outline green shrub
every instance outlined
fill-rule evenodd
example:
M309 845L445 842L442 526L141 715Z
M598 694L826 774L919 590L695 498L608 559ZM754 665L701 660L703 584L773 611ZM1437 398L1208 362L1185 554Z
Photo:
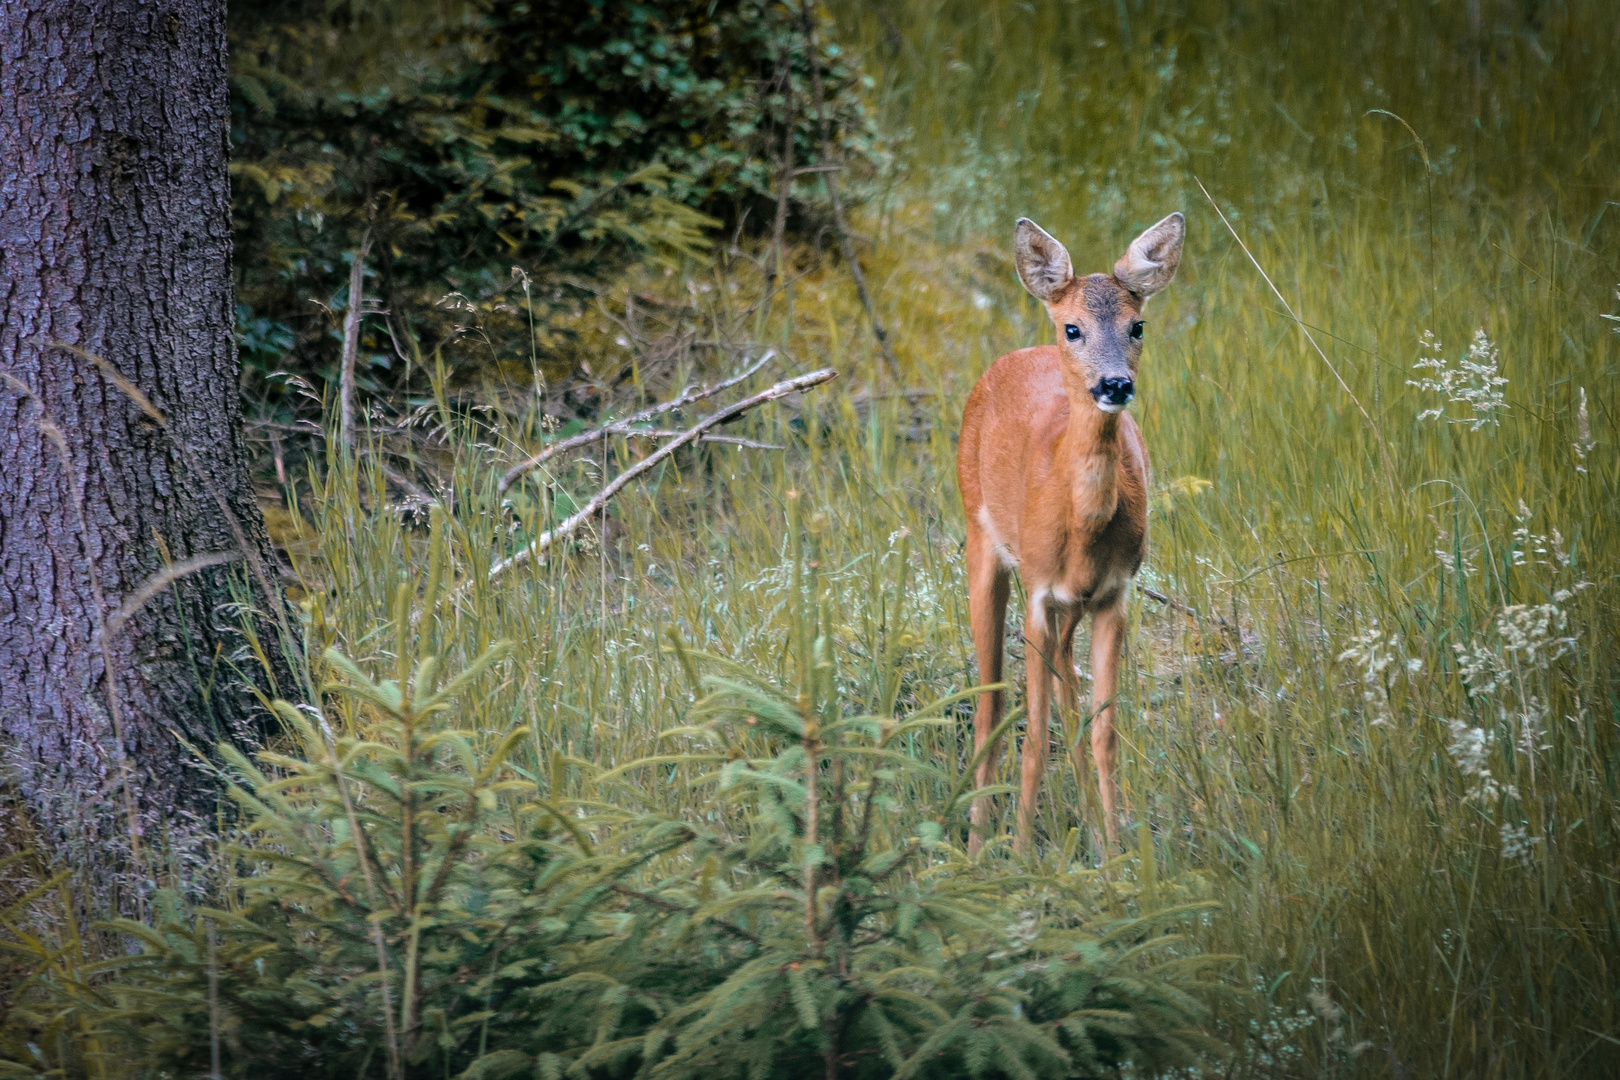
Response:
M772 219L783 135L791 123L799 165L819 158L819 133L809 85L811 58L797 6L760 0L557 3L510 0L444 5L397 1L373 6L246 8L233 15L231 100L238 319L245 363L269 402L291 402L271 373L285 370L318 385L335 379L352 255L371 236L367 291L387 310L365 321L359 379L370 390L398 389L406 356L458 338L470 308L480 314L482 336L527 357L530 317L573 307L634 263L701 254L721 219L767 229ZM818 64L834 139L855 163L871 161L872 132L859 95L862 77L818 22ZM820 223L820 178L808 174L796 184L793 223ZM553 372L571 368L567 342L539 335ZM514 264L538 284L515 300ZM466 354L469 366L487 365L491 354L481 349Z
M203 1072L216 1048L224 1076L634 1076L665 1077L902 1076L1049 1077L1109 1075L1127 1062L1148 1070L1195 1061L1204 1049L1203 968L1174 926L1202 906L1154 879L1152 846L1104 871L1076 871L1062 855L1035 869L970 863L956 845L970 800L971 762L954 776L902 750L909 733L953 723L945 709L964 694L895 716L900 674L890 665L883 711L862 715L839 692L827 614L815 607L814 560L794 558L793 684L782 687L722 660L675 648L688 672L711 667L685 725L664 731L671 751L605 770L554 753L546 777L518 764L536 733L522 724L496 736L459 727L457 703L500 666L509 646L497 642L452 679L433 647L447 528L438 516L425 589L401 584L390 616L394 656L379 675L328 649L327 710L276 703L300 751L260 754L257 765L226 750L242 825L232 855L241 869L212 908L160 894L149 922L106 923L140 951L68 971L35 942L40 967L12 1018L12 1037L35 1057L0 1064L1 1075L179 1075ZM680 771L692 776L688 811L675 817L639 809L635 777ZM905 594L904 557L892 598Z

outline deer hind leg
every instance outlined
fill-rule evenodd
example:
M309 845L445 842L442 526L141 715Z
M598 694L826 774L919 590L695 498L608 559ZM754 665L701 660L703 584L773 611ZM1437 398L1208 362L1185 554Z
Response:
M1034 821L1038 807L1038 797L1049 747L1049 720L1053 683L1057 672L1058 658L1056 627L1044 604L1041 591L1037 590L1031 598L1025 626L1025 654L1028 684L1026 734L1021 756L1021 780L1015 848L1020 854L1031 851Z
M970 523L967 547L969 583L969 609L981 685L1000 683L1003 678L1005 617L1009 594L1009 572L1002 564L989 538ZM974 749L977 756L1002 718L1005 696L1002 690L978 694L974 717ZM976 855L982 847L990 809L987 799L975 799L971 809L970 854ZM989 786L997 751L992 747L981 756L975 775L975 787Z
M1091 735L1091 745L1097 768L1104 827L1110 846L1117 841L1120 815L1123 809L1115 773L1117 738L1115 728L1115 705L1125 624L1125 608L1122 600L1094 614L1092 631L1093 717Z

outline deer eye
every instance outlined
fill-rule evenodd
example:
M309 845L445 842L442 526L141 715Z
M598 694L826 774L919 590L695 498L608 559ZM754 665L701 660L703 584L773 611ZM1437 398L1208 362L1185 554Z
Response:
M1144 322L1139 320L1133 322L1129 329L1129 336L1134 340L1141 340L1144 332Z
M1077 341L1081 339L1082 335L1080 328L1072 324L1067 324L1064 328L1066 338L1071 341Z

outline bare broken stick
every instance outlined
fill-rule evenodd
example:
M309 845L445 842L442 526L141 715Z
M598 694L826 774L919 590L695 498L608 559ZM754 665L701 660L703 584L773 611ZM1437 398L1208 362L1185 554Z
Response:
M494 580L514 567L524 564L559 540L567 537L606 506L608 502L634 480L650 470L683 446L699 441L710 429L760 405L829 381L838 375L834 369L822 369L774 384L764 391L718 410L624 471L572 515L554 528L540 533L529 546L494 564L489 571L489 580ZM535 466L527 463L507 475L511 477ZM669 406L654 407L656 411L668 411ZM601 438L600 430L591 434L591 438Z
M630 416L597 427L551 444L505 473L496 488L502 494L521 477L561 453L599 441L606 435L653 434L636 431L635 425L644 423L654 417L710 397L744 381L767 364L777 354L773 348L765 352L759 359L737 375L713 385L687 391L675 399L652 406Z

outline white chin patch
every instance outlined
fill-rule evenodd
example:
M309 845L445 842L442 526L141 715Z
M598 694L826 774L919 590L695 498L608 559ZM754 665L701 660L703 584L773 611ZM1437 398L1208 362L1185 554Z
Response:
M1101 411L1112 414L1123 412L1127 405L1122 404L1115 404L1098 401L1095 403Z

